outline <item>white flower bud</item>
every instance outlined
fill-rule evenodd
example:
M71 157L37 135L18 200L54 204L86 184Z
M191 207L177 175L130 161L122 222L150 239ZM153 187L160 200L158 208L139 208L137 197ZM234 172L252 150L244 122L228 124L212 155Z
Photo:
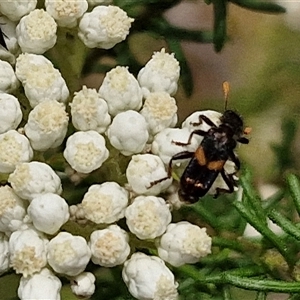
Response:
M8 62L1 60L0 61L0 93L10 93L14 91L19 86L19 82L12 67Z
M0 46L0 59L9 62L9 63L14 65L15 63L16 58L15 56L19 54L20 48L17 41L16 32L16 23L12 21L3 15L0 16L1 31L5 34L3 37L7 47L9 51L3 47Z
M33 151L31 147L28 139L23 135L14 130L11 130L5 133L0 134L0 173L12 173L15 169L17 164L24 162L29 162L33 157Z
M206 228L201 228L186 221L181 221L183 222L169 224L165 233L161 236L159 240L158 251L159 256L165 261L176 267L189 263L195 263L199 261L199 258L203 257L211 253L211 239L206 232Z
M29 53L21 53L16 60L16 75L19 80L24 84L26 80L30 73L35 73L39 71L40 69L47 68L52 69L53 65L51 61L44 57L46 56Z
M128 193L125 189L115 182L105 182L101 184L97 184L90 186L82 201L82 208L84 212L85 218L97 224L103 223L108 224L115 222L124 217L125 209L128 203Z
M177 107L175 99L165 92L155 92L149 94L145 101L141 111L140 112L145 118L148 124L148 128L149 132L152 137L164 129L170 127L174 127L177 122Z
M173 273L167 268L163 260L155 256L148 256L142 253L138 252L132 255L130 259L125 262L122 274L123 279L128 288L131 295L137 299L142 300L148 299L165 300L174 300L178 299L178 294L177 290L178 284L175 280Z
M79 298L83 298L85 299L89 298L94 294L95 290L95 276L90 272L84 272L72 278L71 282L71 289L74 294Z
M48 240L43 237L36 231L32 229L26 229L24 230L20 230L14 231L11 235L9 239L10 263L13 268L17 274L21 273L25 278L28 276L40 271L47 263L46 254L46 247Z
M55 234L59 230L62 225L68 221L69 217L69 208L67 202L63 198L56 194L51 193L47 193L36 197L31 201L28 207L27 212L34 225L38 230L51 235Z
M76 276L84 271L91 257L91 251L87 244L86 240L80 236L75 236L67 232L61 232L51 240L48 245L48 250L47 257L49 265L53 268L55 272L66 275L71 276Z
M0 275L1 275L7 271L7 269L8 271L10 266L9 255L9 245L7 236L5 236L5 234L0 232Z
M3 133L8 131L11 129L16 129L20 123L22 119L22 113L20 105L18 99L12 95L0 92L0 133Z
M38 273L36 273L29 277L21 277L20 282L18 289L18 297L22 300L27 300L31 299L40 300L60 300L60 292L62 284L58 277L53 274L49 269L45 268Z
M135 77L129 72L127 67L118 66L107 72L102 84L99 89L99 93L102 98L107 102L109 113L114 116L119 113L124 111L131 110L139 110L142 105L142 92L140 87Z
M57 39L56 31L57 29L57 25L53 18L45 11L41 9L35 9L21 19L19 23L16 28L16 32L19 44L21 48L22 52L26 52L38 54L41 54L52 48L55 44Z
M97 6L90 13L85 13L80 21L79 26L79 30L78 35L85 45L90 48L98 48L109 49L113 47L118 43L126 39L127 35L129 34L129 30L134 19L128 17L125 11L120 8L116 6Z
M112 122L107 131L107 137L109 138L111 145L120 151L123 155L128 156L133 154L142 152L146 145L149 135L147 128L147 124L145 119L142 115L137 112L133 110L127 110L129 111L122 112L116 115Z
M12 232L17 230L21 227L23 223L23 219L26 215L26 211L24 203L14 192L12 188L7 185L0 187L0 231L5 233L9 235Z
M100 133L104 133L111 121L111 117L108 113L108 108L107 104L104 99L102 99L95 89L90 89L83 85L82 91L76 92L71 104L70 105L71 108L72 122L75 128L82 131L94 130Z
M223 115L219 112L211 110L207 110L203 111L198 111L193 113L185 119L182 124L182 128L188 128L191 132L198 129L205 131L207 131L212 127L209 125L204 121L200 119L199 118L200 115L203 115L210 119L216 126L219 126L221 123L220 117Z
M68 122L68 116L65 110L65 106L63 104L56 101L49 100L40 103L31 110L28 117L28 121L24 128L26 135L30 141L34 150L43 151L60 146L65 138L67 132Z
M113 267L124 263L128 256L130 252L130 248L128 242L129 238L127 232L122 229L117 225L110 225L106 229L93 231L90 237L89 245L91 249L92 255L92 262L101 266L108 267Z
M175 142L187 143L191 132L187 127L182 129L178 128L166 128L157 134L154 138L151 148L151 152L159 156L166 165L169 164L170 159L176 154L185 151L194 152L200 144L199 140L196 135L193 135L190 145L176 145ZM181 160L177 160L173 162L178 164L182 162Z
M153 239L163 234L171 220L172 217L168 206L163 198L152 196L139 196L134 199L132 204L128 206L125 212L126 222L128 226L130 231L136 235L140 239Z
M165 92L173 96L176 93L178 85L177 84L180 74L180 68L179 63L174 56L174 53L170 54L166 53L164 48L159 52L154 52L153 56L147 63L144 68L141 69L137 77L140 85L143 91L144 97L148 97L149 93L158 92Z
M11 185L16 194L22 198L30 201L34 198L41 194L50 193L61 194L62 190L61 181L57 174L53 170L50 166L41 162L34 161L27 163L22 163L18 164L14 172L9 176L8 181Z
M53 100L60 102L65 102L69 95L69 91L65 81L62 76L58 70L54 68L51 62L41 55L33 54L28 54L26 53L19 56L16 62L16 74L18 78L22 83L24 88L25 93L30 103L31 107L35 107L39 103L44 101L48 99Z
M45 0L45 7L47 11L56 21L59 26L71 28L76 26L77 24L77 20L85 13L88 8L88 2L85 0L74 0L70 1L62 0Z
M63 153L64 157L74 170L81 173L89 173L101 167L102 163L109 157L109 153L105 145L105 138L95 131L91 131L81 132L77 132L70 136L67 141L65 149Z
M126 172L127 181L134 192L138 194L151 195L157 195L166 190L170 186L172 182L172 178L164 180L152 186L151 187L151 183L157 180L167 177L168 175L163 162L158 156L151 154L141 154L137 155L133 155L131 160L128 165Z
M30 12L30 11L34 10L37 4L37 0L25 0L27 1L21 0L14 0L12 1L0 1L0 9L1 13L7 16L10 20L15 21L19 21L22 17Z

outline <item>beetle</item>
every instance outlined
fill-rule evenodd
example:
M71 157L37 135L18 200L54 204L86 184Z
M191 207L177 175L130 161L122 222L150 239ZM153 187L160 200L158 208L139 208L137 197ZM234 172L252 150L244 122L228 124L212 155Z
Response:
M235 165L236 171L240 170L240 162L238 158L234 153L237 143L248 144L249 140L244 135L250 133L250 128L244 128L244 124L242 118L237 113L232 110L226 110L227 100L229 89L229 84L224 81L223 86L225 97L225 110L223 114L220 118L221 123L217 126L213 121L204 115L199 115L199 124L204 122L210 126L210 130L206 131L199 129L192 131L186 143L174 141L171 141L175 144L181 146L190 145L193 135L199 135L204 137L195 152L185 151L176 154L170 159L168 171L168 177L153 182L152 185L171 177L172 171L172 165L175 160L190 159L190 160L180 179L180 185L178 193L181 200L188 203L195 203L207 193L219 175L220 174L228 188L216 188L215 199L222 193L232 193L236 184L234 177L235 173L231 174L226 173L224 166L227 160L231 160Z

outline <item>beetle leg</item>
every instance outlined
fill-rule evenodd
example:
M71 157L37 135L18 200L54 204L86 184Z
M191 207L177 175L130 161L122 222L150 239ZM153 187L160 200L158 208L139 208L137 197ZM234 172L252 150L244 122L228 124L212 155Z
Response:
M233 153L235 152L233 152L229 153L230 160L231 159L234 163L235 165L237 170L241 169L240 168L240 161L238 157Z
M185 146L191 144L191 141L194 134L202 136L204 136L208 133L207 132L199 129L197 130L192 131L189 137L187 142L185 144L184 142L172 141L172 143L173 143L180 146Z
M195 152L183 151L182 152L175 154L170 160L168 167L168 174L167 176L160 179L154 181L149 184L151 185L147 188L150 188L155 185L161 182L170 178L171 178L172 174L172 168L173 162L174 160L178 160L192 158Z
M228 189L220 188L216 188L216 194L215 192L214 198L216 198L222 193L230 193L234 192L235 180L233 178L233 174L226 174L224 169L222 169L220 173L223 179L227 185L228 187Z

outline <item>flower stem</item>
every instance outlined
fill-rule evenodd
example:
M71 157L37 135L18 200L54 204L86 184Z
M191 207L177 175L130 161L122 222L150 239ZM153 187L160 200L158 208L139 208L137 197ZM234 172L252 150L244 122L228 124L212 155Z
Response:
M287 181L289 189L297 211L300 216L300 187L299 180L297 176L293 174L289 174L287 177Z

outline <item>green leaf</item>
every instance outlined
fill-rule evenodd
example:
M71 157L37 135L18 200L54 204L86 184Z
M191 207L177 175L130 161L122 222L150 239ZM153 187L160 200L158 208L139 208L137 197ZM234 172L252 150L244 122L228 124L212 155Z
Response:
M231 2L237 5L247 9L258 11L266 13L282 13L286 12L285 8L275 3L262 1L252 0L228 0Z
M295 207L299 215L300 215L300 184L299 180L297 176L293 174L289 174L288 176L287 174L287 181L290 192L295 205Z
M221 51L224 45L227 38L226 20L227 14L227 0L212 0L214 15L214 35L213 37L214 47L216 51L217 52Z

